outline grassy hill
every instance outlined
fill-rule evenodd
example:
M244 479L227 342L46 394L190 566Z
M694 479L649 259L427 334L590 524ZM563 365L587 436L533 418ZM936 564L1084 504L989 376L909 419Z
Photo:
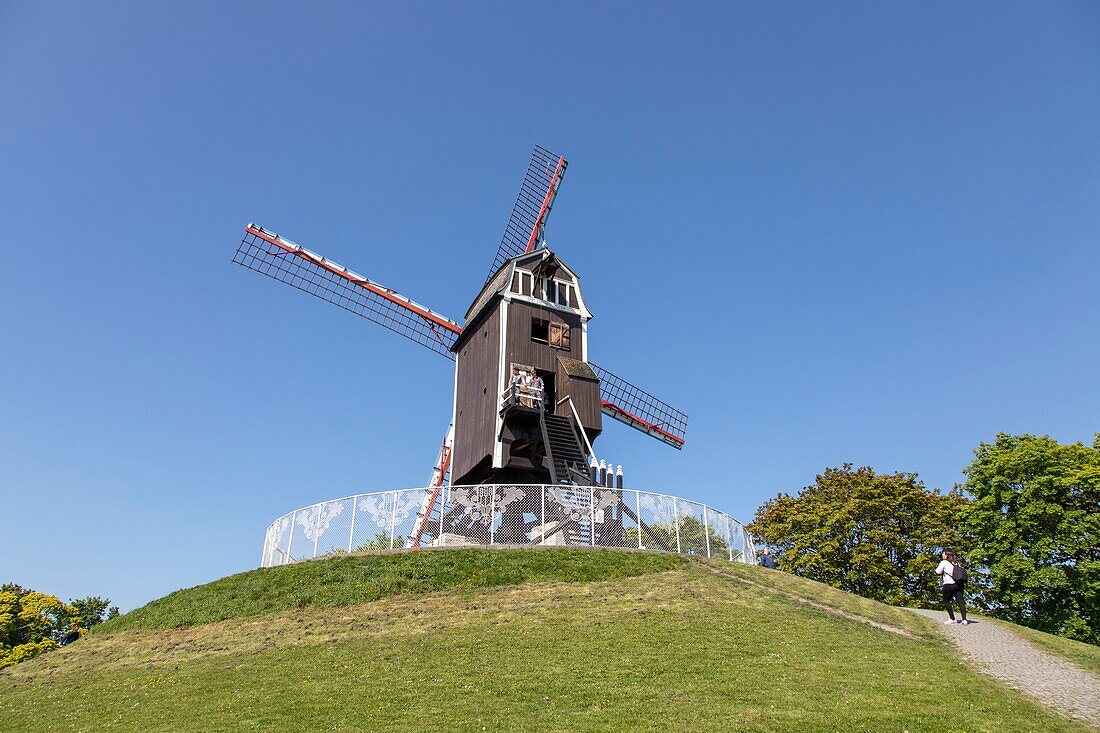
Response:
M603 550L463 550L343 557L245 573L166 596L101 627L85 640L0 673L0 730L283 731L777 731L1086 731L966 667L925 618L774 571L667 555ZM954 686L952 709L944 708L946 685Z

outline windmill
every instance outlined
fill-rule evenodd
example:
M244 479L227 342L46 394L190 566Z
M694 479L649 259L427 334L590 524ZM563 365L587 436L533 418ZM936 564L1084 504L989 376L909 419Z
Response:
M578 275L544 244L544 229L567 166L565 158L536 145L487 278L466 313L463 325L254 223L248 225L232 262L290 285L376 323L455 362L453 416L431 477L432 491L419 511L412 545L419 546L424 528L449 474L453 486L469 487L469 507L478 504L476 485L558 485L567 505L571 487L601 485L609 479L592 470L596 462L593 444L603 430L602 417L606 415L679 450L684 446L687 415L588 360L588 324L592 317L583 296ZM524 517L523 490L511 493L510 511ZM511 525L531 537L531 522L517 521ZM461 535L471 529L450 521L451 534ZM555 533L569 520L555 523ZM627 508L607 506L614 513Z

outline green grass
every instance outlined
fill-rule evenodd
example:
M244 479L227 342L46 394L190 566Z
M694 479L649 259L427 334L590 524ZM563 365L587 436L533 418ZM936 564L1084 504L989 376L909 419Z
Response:
M764 568L728 563L717 564L712 562L721 572L764 583L775 589L789 593L804 599L828 606L842 612L868 619L906 630L915 636L928 639L937 638L935 627L925 619L905 609L887 605L816 582L783 572L775 571L762 575Z
M237 618L175 629L177 620L205 617L187 610L188 600L206 603L217 583L188 591L140 623L100 634L0 673L0 730L193 731L764 731L1057 732L1086 730L966 667L951 647L914 614L832 592L817 584L764 569L678 560L662 567L652 554L592 553L592 566L567 551L503 552L464 550L324 561L295 566L298 581L359 586L337 575L403 574L392 563L408 562L428 576L411 585L384 583L376 601L364 602L359 592L299 588L297 599L322 598L324 605L289 605L270 613L272 600L242 603ZM255 598L267 598L265 583L281 584L288 577L265 571L227 579L218 594L248 587ZM891 623L909 634L892 633L744 582L775 586L847 614ZM953 687L951 711L942 705L946 688ZM453 568L493 568L470 573Z
M554 548L532 552L511 550L490 551L470 549L354 555L240 573L204 585L177 591L96 628L97 633L111 633L140 628L178 628L249 616L266 615L301 607L337 607L378 600L392 595L429 593L455 588L489 587L527 583L591 581L618 578L671 569L685 562L681 557L659 553L629 554L615 551Z
M1027 641L1047 652L1067 660L1095 674L1100 676L1100 647L1064 638L1001 620L982 617L985 621L992 621L1007 627Z

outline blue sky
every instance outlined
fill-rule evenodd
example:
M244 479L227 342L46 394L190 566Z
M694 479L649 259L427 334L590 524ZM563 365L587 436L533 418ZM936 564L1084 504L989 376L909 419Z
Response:
M421 4L65 4L0 1L0 507L0 577L62 596L106 595L128 608L173 590L258 565L265 524L291 508L352 492L425 484L450 412L450 363L357 317L229 264L244 225L253 220L459 320L491 261L533 143L564 153L571 163L547 231L548 242L580 275L592 311L591 357L689 413L688 445L682 454L613 423L599 442L600 453L626 466L629 484L699 499L748 520L762 500L810 484L818 471L844 462L918 472L930 486L951 487L977 444L1001 431L1047 433L1063 441L1088 440L1100 427L1097 271L1100 231L1100 7L1090 3L794 4Z

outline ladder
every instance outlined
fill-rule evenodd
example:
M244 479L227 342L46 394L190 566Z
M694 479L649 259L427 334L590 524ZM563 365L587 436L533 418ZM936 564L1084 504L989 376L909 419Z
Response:
M414 549L420 547L421 538L444 486L444 482L449 470L454 438L454 427L452 423L442 442L440 452L429 482L429 490L418 512L411 536L411 544Z

